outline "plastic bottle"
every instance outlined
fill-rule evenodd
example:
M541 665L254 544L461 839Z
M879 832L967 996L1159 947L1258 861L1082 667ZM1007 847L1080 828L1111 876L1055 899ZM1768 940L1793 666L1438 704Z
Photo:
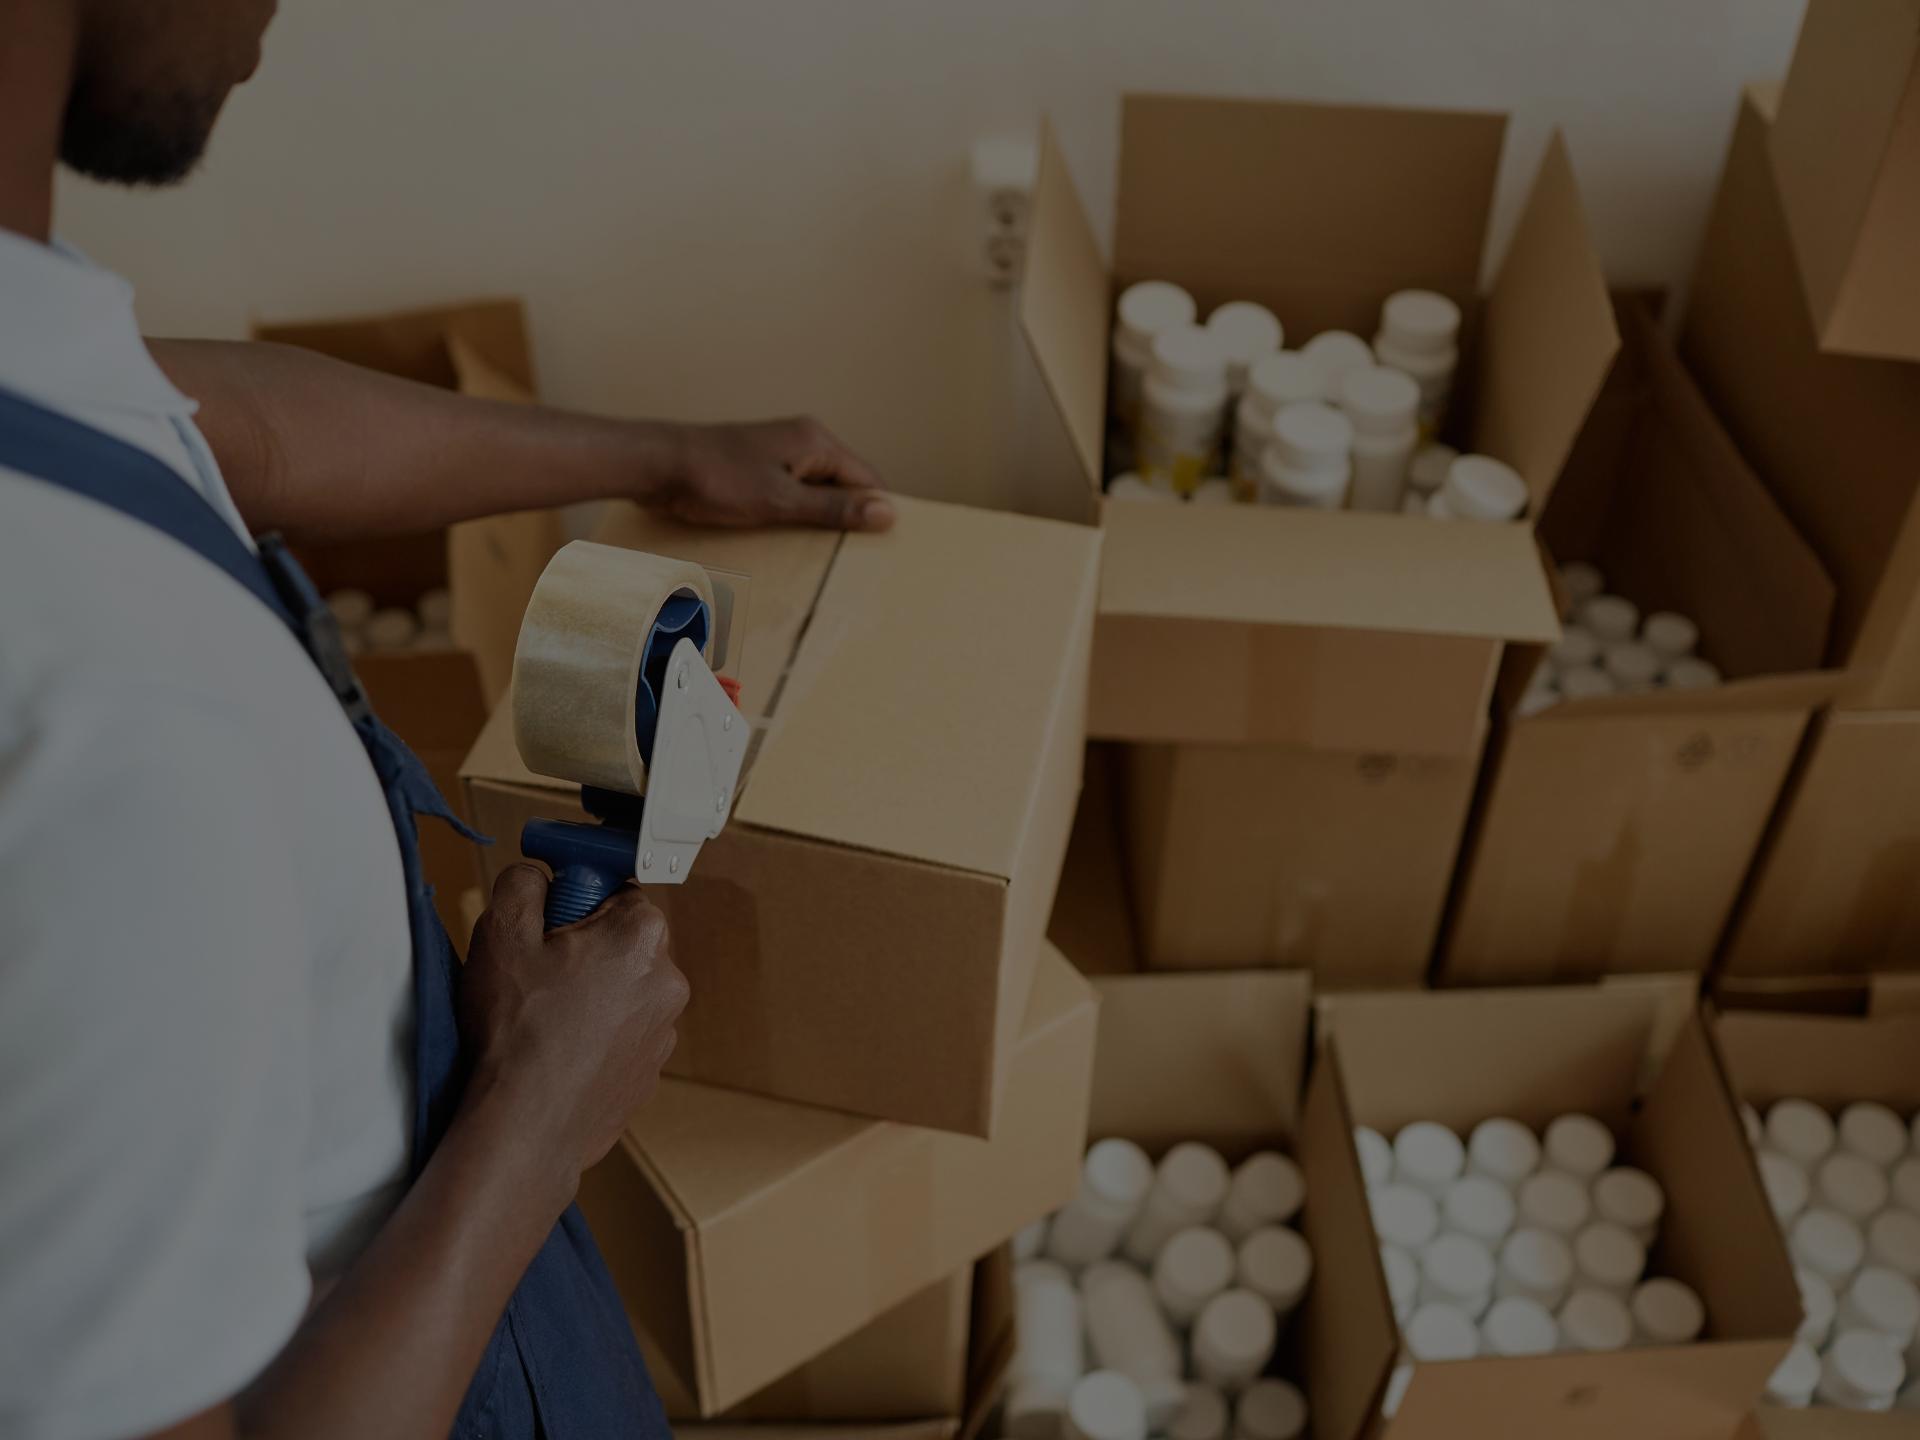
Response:
M1237 1243L1262 1226L1290 1223L1298 1213L1304 1200L1304 1180L1298 1167L1288 1158L1274 1151L1260 1151L1248 1157L1233 1173L1218 1215L1218 1227L1228 1240Z
M1384 304L1374 350L1379 362L1407 372L1419 385L1421 397L1420 420L1424 434L1430 437L1442 425L1458 359L1457 341L1461 318L1459 307L1448 298L1431 291L1407 290L1390 295Z
M1559 670L1593 666L1601 659L1601 644L1593 634L1577 624L1568 624L1563 629L1562 637L1549 649L1549 656L1553 665Z
M1376 1187L1369 1192L1369 1204L1372 1220L1379 1240L1417 1255L1432 1241L1438 1230L1438 1209L1433 1199L1427 1192L1397 1181L1387 1185Z
M1071 1390L1061 1432L1064 1440L1145 1440L1149 1432L1146 1406L1137 1386L1125 1376L1100 1370L1082 1378Z
M1789 1157L1773 1150L1762 1150L1756 1158L1761 1180L1777 1223L1784 1229L1807 1207L1811 1194L1811 1183L1804 1169Z
M1305 1432L1308 1414L1305 1397L1297 1387L1282 1379L1266 1378L1252 1382L1240 1396L1234 1408L1234 1440L1298 1440Z
M1406 1328L1404 1339L1408 1355L1417 1362L1432 1363L1475 1358L1482 1353L1482 1340L1478 1328L1470 1317L1449 1305L1421 1305Z
M1801 1341L1796 1341L1768 1381L1765 1397L1772 1403L1793 1408L1804 1408L1811 1404L1821 1377L1821 1357L1812 1347Z
M1637 1344L1659 1346L1690 1344L1699 1337L1705 1322L1705 1310L1699 1298L1684 1282L1661 1276L1644 1282L1635 1289L1629 1302L1629 1309L1633 1317Z
M1236 1271L1236 1257L1232 1245L1219 1231L1197 1226L1180 1231L1168 1241L1155 1262L1152 1277L1153 1289L1168 1319L1176 1326L1189 1326L1208 1301L1232 1285Z
M1121 1261L1102 1261L1089 1268L1081 1282L1088 1346L1095 1364L1102 1370L1126 1375L1138 1389L1147 1410L1150 1429L1159 1429L1179 1405L1182 1370L1180 1346L1145 1276Z
M1838 1407L1868 1411L1890 1411L1904 1379L1905 1369L1898 1347L1888 1337L1862 1330L1842 1332L1825 1353L1816 1394L1825 1403Z
M1632 639L1637 632L1639 623L1639 608L1624 597L1603 593L1585 602L1575 613L1579 623L1603 644Z
M1667 666L1664 678L1667 688L1675 690L1697 690L1713 688L1721 683L1721 674L1713 664L1695 657L1684 657L1673 661Z
M1391 1144L1377 1131L1365 1126L1357 1126L1354 1130L1354 1141L1365 1184L1369 1189L1390 1183L1393 1178L1393 1154Z
M1514 1119L1495 1117L1480 1122L1470 1134L1467 1149L1467 1169L1469 1173L1484 1176L1510 1188L1516 1187L1539 1168L1542 1148L1530 1128Z
M1662 676L1662 660L1654 649L1638 640L1610 641L1603 648L1603 664L1607 672L1623 692L1643 691L1653 688Z
M1503 1184L1483 1174L1465 1175L1449 1187L1442 1203L1442 1226L1444 1230L1468 1236L1489 1247L1497 1246L1513 1228L1518 1217L1512 1192Z
M1803 1316L1795 1337L1819 1350L1825 1347L1831 1335L1837 1310L1837 1302L1834 1289L1825 1278L1797 1263L1794 1270Z
M1286 407L1275 417L1272 441L1262 457L1260 498L1263 503L1336 510L1344 505L1350 485L1352 428L1347 418L1323 402L1303 402Z
M1836 1123L1837 1141L1841 1149L1860 1156L1884 1170L1895 1166L1907 1153L1909 1138L1907 1126L1891 1108L1877 1102L1856 1101L1843 1108Z
M1181 1406L1167 1425L1167 1440L1225 1440L1229 1432L1229 1408L1225 1398L1217 1388L1202 1382L1188 1382Z
M1144 381L1152 356L1152 344L1161 332L1193 324L1198 310L1191 295L1179 286L1159 281L1144 281L1129 287L1119 298L1112 340L1112 411L1131 448L1138 429Z
M1258 496L1262 457L1273 439L1273 420L1289 405L1324 399L1322 371L1297 352L1282 351L1259 358L1250 370L1247 389L1234 410L1232 457L1229 473L1239 499L1252 501Z
M1299 1232L1280 1226L1267 1226L1253 1232L1241 1244L1238 1250L1235 1285L1258 1295L1279 1315L1290 1313L1301 1301L1311 1281L1314 1266L1311 1249Z
M1054 1216L1049 1228L1045 1254L1072 1269L1079 1269L1112 1254L1139 1212L1153 1178L1153 1167L1144 1152L1131 1141L1111 1137L1093 1144L1085 1158L1080 1186L1074 1199Z
M1495 1267L1491 1253L1482 1242L1462 1234L1443 1234L1427 1247L1421 1258L1420 1302L1449 1304L1478 1319L1491 1304Z
M1836 1323L1842 1330L1867 1329L1889 1336L1905 1351L1914 1345L1916 1331L1920 1331L1920 1292L1907 1277L1886 1267L1868 1266L1858 1272L1838 1299Z
M1571 1113L1557 1118L1547 1126L1543 1141L1544 1163L1579 1179L1591 1182L1612 1164L1616 1145L1611 1132L1599 1121L1588 1115Z
M1283 340L1283 328L1277 317L1265 307L1250 301L1231 301L1218 306L1209 314L1205 327L1219 338L1228 358L1228 383L1231 394L1237 397L1247 388L1251 366L1263 356L1280 351Z
M1670 611L1656 611L1647 616L1642 627L1642 638L1664 663L1690 655L1698 642L1698 630L1694 622L1684 615Z
M1592 1209L1597 1216L1626 1230L1644 1246L1652 1247L1665 1207L1664 1193L1658 1182L1645 1172L1632 1167L1622 1166L1608 1170L1592 1183Z
M1439 492L1445 481L1447 472L1460 453L1452 447L1439 442L1430 441L1417 448L1408 466L1403 508L1411 512L1424 513L1428 499Z
M1605 582L1603 574L1598 567L1588 562L1571 562L1560 568L1560 576L1570 615L1576 613L1585 602L1605 592Z
M1542 1170L1529 1177L1521 1186L1517 1195L1519 1224L1549 1231L1570 1240L1588 1223L1594 1206L1586 1186L1565 1172L1557 1170Z
M1886 1174L1879 1166L1857 1155L1837 1150L1821 1161L1813 1179L1817 1202L1862 1224L1885 1207L1890 1196L1890 1188Z
M1556 1316L1564 1349L1580 1352L1608 1352L1622 1350L1630 1344L1633 1331L1631 1315L1624 1300L1614 1293L1582 1288L1570 1295Z
M1167 1241L1182 1228L1212 1224L1225 1197L1230 1176L1223 1158L1211 1147L1195 1142L1183 1142L1170 1149L1160 1162L1139 1213L1123 1240L1123 1251L1141 1267L1150 1267Z
M1459 1137L1446 1127L1430 1121L1415 1121L1401 1128L1394 1137L1395 1172L1400 1182L1415 1186L1436 1199L1443 1197L1449 1185L1463 1173L1466 1159L1465 1149Z
M1202 327L1190 325L1162 332L1153 341L1151 362L1143 385L1137 451L1138 468L1148 478L1168 476L1178 494L1187 495L1204 476L1213 472L1222 445L1228 402L1227 355L1218 337Z
M1491 1305L1481 1325L1484 1352L1492 1356L1517 1357L1551 1354L1560 1344L1559 1328L1552 1314L1536 1301L1523 1297L1507 1297Z
M1417 425L1418 387L1405 373L1384 366L1370 365L1353 367L1343 375L1338 400L1354 431L1351 451L1352 479L1349 504L1352 509L1391 512L1400 509L1408 469L1419 438Z
M1237 1395L1264 1371L1277 1343L1277 1323L1271 1306L1250 1291L1233 1288L1211 1301L1195 1323L1192 1346L1193 1370L1197 1376L1230 1396Z
M1008 1428L1017 1436L1044 1436L1056 1433L1072 1387L1084 1371L1081 1300L1066 1269L1054 1261L1021 1262L1014 1272L1016 1343L1009 1379Z
M1339 396L1345 373L1360 366L1374 364L1375 357L1370 347L1358 336L1346 331L1330 330L1316 335L1302 347L1300 354L1320 371L1322 395L1330 399Z
M1524 514L1530 497L1525 482L1510 466L1488 456L1467 454L1458 457L1449 468L1439 496L1450 518L1494 522L1513 521Z
M1574 1238L1573 1247L1577 1286L1626 1297L1640 1281L1646 1265L1646 1247L1623 1227L1601 1220L1586 1227Z
M1521 1296L1535 1300L1550 1311L1558 1309L1570 1292L1574 1275L1574 1263L1570 1246L1562 1237L1545 1231L1525 1227L1512 1233L1500 1248L1495 1283L1496 1297Z

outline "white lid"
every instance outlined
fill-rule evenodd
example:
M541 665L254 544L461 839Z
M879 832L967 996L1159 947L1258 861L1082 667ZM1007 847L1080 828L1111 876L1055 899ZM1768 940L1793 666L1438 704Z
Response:
M1848 1286L1847 1297L1850 1309L1873 1329L1909 1341L1920 1326L1920 1292L1909 1278L1895 1270L1884 1266L1868 1266L1856 1274Z
M1132 1379L1115 1371L1096 1371L1081 1378L1073 1387L1068 1399L1067 1420L1072 1432L1091 1440L1145 1440L1148 1430L1145 1402L1138 1387Z
M1835 1125L1825 1110L1803 1099L1788 1098L1777 1101L1767 1112L1765 1123L1768 1143L1775 1149L1810 1168L1827 1155L1835 1145L1837 1137Z
M1750 1102L1740 1102L1739 1113L1743 1129L1749 1144L1757 1149L1764 1143L1764 1126L1757 1109Z
M1804 1212L1794 1221L1789 1234L1789 1245L1793 1258L1831 1282L1850 1276L1864 1259L1865 1241L1860 1228L1851 1218L1829 1209L1815 1208Z
M1593 1207L1584 1183L1563 1171L1546 1169L1531 1176L1521 1185L1518 1194L1518 1210L1522 1223L1571 1237L1588 1223Z
M1617 1224L1601 1221L1587 1226L1575 1237L1574 1252L1577 1271L1596 1285L1616 1290L1625 1290L1640 1279L1646 1265L1646 1249L1635 1236Z
M1353 437L1351 421L1330 406L1320 401L1303 401L1286 406L1276 414L1273 425L1274 447L1289 467L1308 470L1339 466L1349 454Z
M1903 1209L1889 1208L1873 1218L1868 1224L1866 1234L1867 1255L1875 1264L1887 1266L1912 1278L1920 1279L1920 1216Z
M1393 1155L1391 1146L1379 1132L1367 1126L1355 1126L1353 1136L1365 1183L1369 1188L1389 1183L1392 1177Z
M1837 1303L1833 1288L1823 1276L1801 1265L1796 1265L1794 1272L1804 1318L1797 1333L1800 1338L1817 1347L1824 1345L1837 1311Z
M1495 1302L1488 1312L1481 1326L1486 1352L1493 1355L1511 1357L1549 1354L1559 1346L1559 1329L1552 1315L1536 1301L1523 1297L1509 1297Z
M1642 635L1645 642L1663 659L1676 659L1691 653L1699 639L1698 629L1694 622L1684 615L1670 611L1657 611L1647 615L1642 628Z
M1169 329L1192 324L1197 314L1197 307L1191 295L1179 286L1159 281L1144 281L1131 286L1120 296L1117 307L1118 325L1131 333L1135 342L1144 342Z
M1298 1166L1285 1156L1273 1151L1260 1151L1248 1157L1233 1173L1229 1188L1229 1198L1233 1206L1260 1221L1290 1221L1304 1202L1304 1179Z
M1563 1340L1569 1349L1588 1352L1614 1351L1624 1349L1631 1342L1632 1320L1626 1304L1615 1294L1595 1289L1575 1290L1562 1307L1557 1318Z
M1285 405L1324 398L1324 376L1320 367L1296 351L1278 351L1261 357L1250 366L1247 393L1258 401L1265 415L1269 417Z
M1275 1378L1263 1378L1252 1383L1240 1396L1234 1410L1235 1425L1239 1440L1295 1440L1304 1432L1307 1418L1307 1405L1303 1393L1288 1381Z
M1635 641L1611 641L1604 646L1603 661L1606 670L1622 688L1652 685L1657 681L1663 668L1661 657L1651 646Z
M1132 1141L1117 1137L1099 1140L1088 1150L1083 1169L1083 1183L1088 1190L1116 1208L1132 1206L1140 1201L1152 1180L1152 1165L1144 1151Z
M1380 1257L1391 1301L1397 1317L1410 1313L1417 1300L1421 1267L1412 1255L1397 1246L1382 1244L1380 1248Z
M1563 628L1562 636L1550 649L1550 657L1555 666L1564 669L1594 666L1602 653L1600 643L1593 634L1577 624L1570 624Z
M1892 1166L1908 1153L1909 1141L1907 1126L1891 1108L1878 1102L1856 1101L1845 1106L1838 1117L1837 1140L1841 1148L1864 1158L1884 1169Z
M1510 521L1524 514L1529 497L1525 481L1511 467L1496 459L1482 455L1466 454L1457 458L1450 467L1442 491L1452 512L1462 518L1486 521Z
M1425 1192L1401 1182L1373 1188L1369 1196L1371 1214L1378 1237L1381 1241L1415 1252L1424 1248L1434 1237L1438 1224L1438 1213L1434 1200Z
M1127 473L1117 476L1108 484L1107 497L1116 500L1146 502L1162 502L1178 500L1177 494L1171 490L1154 486L1137 474Z
M1592 1179L1611 1165L1615 1149L1614 1137L1604 1124L1589 1115L1573 1113L1557 1117L1547 1128L1544 1137L1545 1162L1577 1178ZM1567 690L1566 677L1562 677L1562 690Z
M1153 1281L1163 1300L1195 1306L1230 1286L1234 1278L1235 1258L1232 1246L1222 1234L1208 1227L1196 1226L1178 1231L1163 1247L1153 1266Z
M1199 391L1212 390L1227 383L1228 355L1220 337L1202 327L1187 325L1162 331L1154 338L1152 348L1152 377L1174 389Z
M1705 1312L1699 1297L1683 1282L1667 1277L1660 1277L1645 1282L1636 1288L1630 1301L1630 1308L1636 1322L1644 1333L1657 1343L1684 1344L1696 1339L1704 1326Z
M1298 1232L1281 1226L1271 1225L1254 1230L1241 1244L1238 1254L1238 1282L1240 1287L1255 1292L1271 1303L1290 1302L1304 1291L1312 1276L1313 1258L1310 1246Z
M1236 498L1232 481L1222 477L1210 477L1200 481L1190 497L1190 503L1203 505L1216 504L1233 504Z
M1624 1166L1608 1170L1594 1181L1592 1193L1593 1208L1601 1218L1635 1231L1657 1226L1664 1211L1665 1203L1664 1193L1658 1182L1644 1171Z
M1410 289L1397 292L1389 296L1382 306L1381 329L1397 344L1413 350L1426 351L1441 350L1453 345L1461 322L1461 313L1457 304L1447 297L1432 291Z
M1891 1173L1891 1190L1894 1202L1907 1210L1920 1214L1920 1157L1908 1156L1895 1165Z
M1894 1341L1886 1336L1868 1330L1849 1330L1841 1334L1830 1347L1824 1361L1825 1368L1847 1387L1865 1396L1879 1398L1896 1394L1905 1378L1904 1362L1899 1348Z
M1213 1368L1233 1369L1262 1360L1274 1348L1277 1332L1277 1322L1271 1304L1250 1291L1236 1288L1223 1293L1209 1302L1196 1321L1193 1340L1196 1356L1205 1352Z
M1605 588L1604 574L1592 563L1575 561L1560 567L1560 578L1572 608L1576 610L1586 601L1604 592Z
M1523 1228L1512 1233L1502 1245L1499 1256L1500 1267L1526 1290L1547 1292L1558 1291L1567 1286L1574 1274L1574 1262L1568 1242L1557 1234L1534 1228Z
M1072 1275L1064 1265L1051 1259L1033 1258L1018 1261L1014 1268L1013 1278L1017 1289L1035 1285L1064 1285L1071 1288L1073 1284Z
M1721 683L1721 673L1712 663L1690 656L1673 660L1668 664L1664 678L1667 688L1677 690L1697 690L1713 688Z
M1494 1278L1494 1262L1488 1247L1480 1241L1464 1234L1441 1234L1424 1252L1421 1259L1422 1274L1433 1289L1451 1297L1466 1299L1482 1296L1491 1290Z
M1639 621L1638 607L1625 597L1603 593L1585 602L1576 612L1579 622L1604 642L1629 639L1636 633Z
M1465 1149L1459 1137L1449 1129L1432 1121L1416 1121L1405 1126L1395 1135L1393 1143L1396 1171L1403 1179L1429 1187L1443 1187L1461 1174L1465 1164Z
M1815 1176L1815 1191L1823 1205L1862 1223L1885 1207L1889 1197L1889 1184L1886 1174L1878 1165L1855 1154L1836 1151L1821 1162Z
M1777 1151L1763 1150L1757 1157L1760 1176L1776 1221L1784 1227L1806 1208L1810 1197L1810 1182L1804 1169L1795 1161Z
M1229 1420L1227 1401L1219 1390L1206 1382L1195 1380L1187 1383L1181 1406L1169 1423L1167 1431L1168 1440L1224 1440Z
M1226 1192L1230 1177L1226 1163L1217 1150L1200 1142L1182 1142L1169 1150L1160 1163L1157 1181L1174 1197L1191 1210L1210 1213L1218 1207Z
M1594 698L1617 693L1618 686L1611 676L1593 664L1571 667L1561 672L1557 678L1558 686L1562 695L1569 699Z
M1324 395L1339 395L1341 380L1347 371L1356 367L1373 363L1374 357L1371 347L1364 340L1350 332L1334 330L1322 332L1303 345L1300 353L1320 370Z
M1778 1401L1804 1403L1817 1386L1821 1372L1821 1361L1818 1352L1806 1342L1796 1340L1769 1380L1767 1390L1769 1395Z
M1418 385L1403 372L1389 367L1370 364L1355 366L1343 374L1337 399L1357 430L1378 434L1393 434L1416 424L1420 396Z
M1437 492L1444 483L1448 471L1459 452L1451 446L1438 442L1431 442L1417 449L1409 464L1407 482L1412 490L1426 494Z
M1244 365L1280 348L1283 336L1281 322L1267 307L1248 301L1229 301L1215 308L1207 318L1206 328L1219 336L1230 358Z
M1513 1195L1502 1183L1483 1174L1472 1174L1455 1181L1448 1189L1443 1199L1442 1216L1446 1227L1489 1244L1496 1244L1512 1230L1517 1218Z
M1423 1362L1443 1362L1476 1358L1481 1349L1480 1333L1471 1317L1456 1307L1430 1302L1418 1308L1405 1328L1404 1339L1407 1351L1415 1360Z

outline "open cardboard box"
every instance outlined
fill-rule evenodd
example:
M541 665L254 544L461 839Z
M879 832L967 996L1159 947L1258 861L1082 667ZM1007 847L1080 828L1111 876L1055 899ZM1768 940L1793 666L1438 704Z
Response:
M657 1374L700 1415L720 1415L985 1253L1074 1195L1084 1149L1098 1005L1088 984L1049 946L1044 946L1022 1033L1010 1059L1006 1112L992 1140L874 1121L679 1080L665 1079L655 1100L636 1113L614 1153L583 1180L581 1201Z
M1328 327L1373 335L1382 301L1396 289L1421 285L1451 295L1470 316L1455 427L1471 446L1509 462L1526 478L1539 512L1619 343L1564 145L1553 140L1493 291L1474 306L1505 121L1501 115L1134 95L1123 102L1113 266L1108 267L1052 136L1043 131L1019 317L1065 438L1044 449L1062 459L1027 477L1029 509L1104 525L1107 535L1089 712L1090 735L1135 741L1293 744L1352 752L1473 757L1483 737L1488 696L1503 643L1555 639L1558 623L1527 525L1421 524L1403 516L1272 508L1101 504L1111 303L1125 285L1151 277L1185 284L1205 310L1229 298L1258 300L1279 315L1295 344Z
M1322 1272L1306 1306L1307 1355L1321 1440L1345 1440L1375 1427L1399 1342L1351 1135L1357 1123L1391 1134L1415 1119L1433 1119L1465 1133L1481 1119L1506 1114L1538 1129L1563 1112L1589 1112L1616 1130L1622 1160L1652 1172L1667 1191L1667 1211L1649 1269L1682 1279L1700 1293L1708 1310L1708 1332L1696 1345L1418 1365L1396 1417L1383 1428L1394 1440L1475 1435L1552 1436L1557 1440L1716 1436L1730 1434L1757 1399L1800 1323L1797 1289L1704 1018L1696 1008L1673 1041L1661 1076L1637 1106L1635 1096L1644 1053L1656 1039L1658 1001L1637 988L1557 987L1342 997L1327 1010L1300 1131L1316 1250L1366 1257L1357 1268Z
M1913 262L1920 253L1920 0L1809 0L1781 101L1771 151L1809 313L1823 349L1920 361L1920 277Z
M452 650L362 654L353 664L375 710L421 758L452 807L461 810L459 768L495 701L505 692L522 614L541 570L565 538L559 512L543 510L479 519L421 535L301 546L298 556L323 594L345 587L365 589L380 606L411 608L428 589L446 588L450 593ZM315 350L344 361L483 399L525 404L534 400L534 377L523 309L516 300L496 300L362 318L254 326L254 338ZM423 868L449 932L463 949L471 928L461 900L474 881L471 845L443 825L419 827Z
M1728 682L1714 689L1566 700L1530 717L1517 710L1528 680L1547 662L1544 646L1510 647L1496 691L1497 724L1439 971L1448 983L1536 983L1616 972L1702 971L1710 964L1815 708L1831 696L1838 678L1822 670L1835 590L1819 561L1736 449L1643 307L1629 300L1618 311L1626 346L1537 525L1550 561L1596 563L1612 589L1650 610L1679 610L1701 627L1701 653L1722 668Z
M696 996L683 1018L671 1073L785 1099L977 1135L989 1134L1004 1065L1019 1032L1080 784L1085 689L1100 538L1084 527L900 498L887 535L695 531L623 506L610 510L595 539L747 574L752 584L740 671L743 707L758 729L728 828L706 845L688 882L649 891L666 912ZM503 705L462 768L473 819L499 842L483 855L489 878L515 859L522 822L534 816L579 816L579 787L532 775L518 760Z

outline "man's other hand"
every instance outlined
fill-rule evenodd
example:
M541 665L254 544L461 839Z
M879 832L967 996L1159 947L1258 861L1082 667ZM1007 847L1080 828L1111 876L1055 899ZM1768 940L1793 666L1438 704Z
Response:
M846 530L883 531L891 526L895 514L875 470L815 419L800 418L762 422L684 427L681 461L659 502L664 511L689 524L719 527L794 525Z

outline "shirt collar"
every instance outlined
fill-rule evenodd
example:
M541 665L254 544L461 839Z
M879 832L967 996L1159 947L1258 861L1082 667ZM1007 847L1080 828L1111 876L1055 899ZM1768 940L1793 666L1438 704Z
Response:
M28 398L71 409L102 409L167 417L191 417L198 405L172 385L150 354L138 330L132 284L59 241L47 246L0 228L0 294L6 295L4 323L0 323L0 385Z

